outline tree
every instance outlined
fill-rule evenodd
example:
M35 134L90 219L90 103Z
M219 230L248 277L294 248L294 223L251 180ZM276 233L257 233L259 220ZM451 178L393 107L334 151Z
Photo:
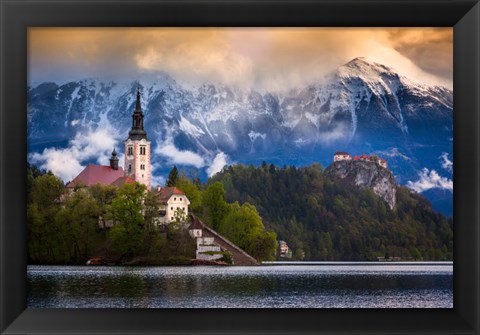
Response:
M59 232L59 227L57 227L55 217L61 206L61 197L63 193L63 182L58 178L50 174L43 174L31 180L30 191L28 195L29 201L27 208L27 227L29 255L33 261L42 261L45 263L54 263L63 250L63 242Z
M57 214L55 221L59 227L57 231L61 236L63 242L68 253L70 261L84 264L88 258L93 256L95 237L95 232L98 225L99 211L96 201L87 190L78 190L65 200L63 208Z
M97 206L98 212L98 218L102 226L105 230L106 224L106 216L110 206L112 202L116 195L117 189L114 185L106 185L96 184L89 187L88 190L91 195L95 201Z
M174 222L178 224L182 224L186 223L188 218L187 217L186 212L181 208L177 208L174 213Z
M64 187L63 182L58 178L53 175L49 174L43 174L36 178L33 185L30 199L32 202L37 204L42 211L47 211L60 204L60 198L63 193Z
M132 224L143 226L144 222L144 218L142 214L143 207L143 200L146 188L145 185L136 182L132 184L125 184L119 189L116 197L114 198L110 207L109 215L115 222L115 223Z
M201 209L202 201L202 195L197 185L185 176L182 176L177 179L177 187L181 189L185 194L190 201L189 210L192 212L196 212Z
M221 223L230 210L230 206L225 200L224 195L225 193L223 185L219 182L216 182L208 187L204 193L202 199L202 203L205 208L206 212L207 223L215 230L219 228Z
M168 176L167 183L167 187L172 187L177 185L178 177L178 171L176 166L174 164L174 166L170 172Z
M123 257L132 256L141 252L143 237L143 232L144 218L142 214L144 208L143 203L143 199L145 192L145 185L137 183L132 184L126 184L121 187L116 198L111 203L109 216L115 221L115 225L109 231L108 236L112 243L112 250Z
M222 222L219 228L219 232L225 236L234 243L257 259L264 260L273 259L276 247L276 233L266 231L256 207L246 202L241 206L236 202L231 205L231 209L229 213Z

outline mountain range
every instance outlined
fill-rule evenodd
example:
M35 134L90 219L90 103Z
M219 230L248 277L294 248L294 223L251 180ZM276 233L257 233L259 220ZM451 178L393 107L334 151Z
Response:
M175 163L180 168L197 168L203 178L217 171L226 163L239 163L259 165L263 161L280 165L308 165L314 162L330 165L335 151L346 151L353 155L374 154L386 159L389 167L399 184L406 185L428 197L435 208L448 215L452 214L453 170L453 91L446 88L428 85L403 76L391 68L360 57L339 67L326 76L323 81L301 87L275 92L241 89L220 84L207 83L197 87L182 86L166 73L160 72L132 79L106 78L88 79L61 84L47 82L29 85L28 90L28 132L29 153L40 165L46 148L67 149L78 135L109 128L121 152L131 124L131 115L135 107L135 91L140 89L147 133L152 143L153 175L164 177ZM79 164L85 165L86 161L79 160Z

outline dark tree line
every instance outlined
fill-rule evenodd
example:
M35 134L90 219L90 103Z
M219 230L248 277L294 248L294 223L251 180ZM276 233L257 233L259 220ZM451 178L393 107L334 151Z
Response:
M155 229L155 218L158 212L158 199L151 193L145 194L145 186L137 183L125 185L119 189L112 186L96 185L87 188L79 187L72 190L65 190L63 182L52 174L29 166L27 173L28 201L27 206L28 262L32 264L84 264L89 258L100 257L117 263L130 264L189 264L191 259L195 257L195 243L186 230L179 227L180 223L175 222L161 229ZM108 222L116 223L109 229L104 229Z
M374 260L378 257L405 257L428 260L453 260L453 219L448 219L433 210L430 203L422 196L402 187L397 188L397 205L392 211L387 204L370 190L360 188L338 180L332 180L324 177L322 165L314 164L310 167L298 168L293 166L275 167L264 162L260 167L238 165L227 167L208 181L209 185L219 181L225 189L225 198L227 202L249 203L256 207L267 229L275 231L281 240L285 240L293 250L295 259L316 260Z
M27 173L28 201L27 210L28 260L30 264L84 264L89 258L98 257L111 260L116 263L131 264L188 264L195 256L195 240L189 236L184 216L179 215L174 222L164 226L157 226L159 199L151 192L145 192L145 186L137 183L124 185L120 189L110 185L79 186L69 190L65 189L62 181L52 174L38 169L34 166L28 166ZM225 193L222 184L218 183L207 187L196 178L190 179L183 175L180 177L175 166L169 174L168 186L176 186L184 191L191 202L189 208L206 223L259 260L272 259L276 248L276 234L266 230L255 207L249 204L227 203L224 197Z

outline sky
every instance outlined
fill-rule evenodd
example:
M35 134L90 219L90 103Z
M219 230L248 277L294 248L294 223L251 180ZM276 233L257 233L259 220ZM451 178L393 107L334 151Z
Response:
M400 73L424 83L452 88L453 74L453 28L448 28L29 28L28 33L28 79L31 84L47 81L52 81L61 84L71 81L96 77L111 76L132 78L151 73L166 72L183 85L199 85L205 82L223 84L260 90L271 90L288 89L321 80L325 74L357 57L363 57L391 67Z
M31 85L47 81L62 84L77 80L99 77L114 77L134 80L147 75L165 71L183 86L198 86L204 83L225 84L247 89L274 91L289 89L321 81L326 74L355 58L362 57L389 66L401 74L424 83L452 88L453 76L453 28L447 28L28 28L28 80ZM47 148L41 153L31 153L30 160L44 168L52 171L66 181L70 180L82 170L86 161L94 159L99 164L108 164L111 148L120 141L121 137L115 130L105 125L99 129L77 134L69 143L68 148ZM210 176L230 161L223 152L207 159L195 153L179 150L171 143L164 143L153 149L156 154L172 158L172 164L181 164L186 162L195 167L205 167ZM435 170L425 169L419 172L419 181L410 183L410 187L419 191L437 187L452 189L452 181L439 176ZM449 156L441 156L445 169L451 169ZM153 182L163 184L164 176L153 175Z

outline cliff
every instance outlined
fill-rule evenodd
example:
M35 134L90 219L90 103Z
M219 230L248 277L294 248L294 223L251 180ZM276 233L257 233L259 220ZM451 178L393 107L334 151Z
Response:
M339 178L357 186L370 189L387 203L392 210L395 207L396 203L396 193L397 185L391 172L387 169L380 166L374 162L370 161L337 161L330 165L325 171L325 176L331 178Z

